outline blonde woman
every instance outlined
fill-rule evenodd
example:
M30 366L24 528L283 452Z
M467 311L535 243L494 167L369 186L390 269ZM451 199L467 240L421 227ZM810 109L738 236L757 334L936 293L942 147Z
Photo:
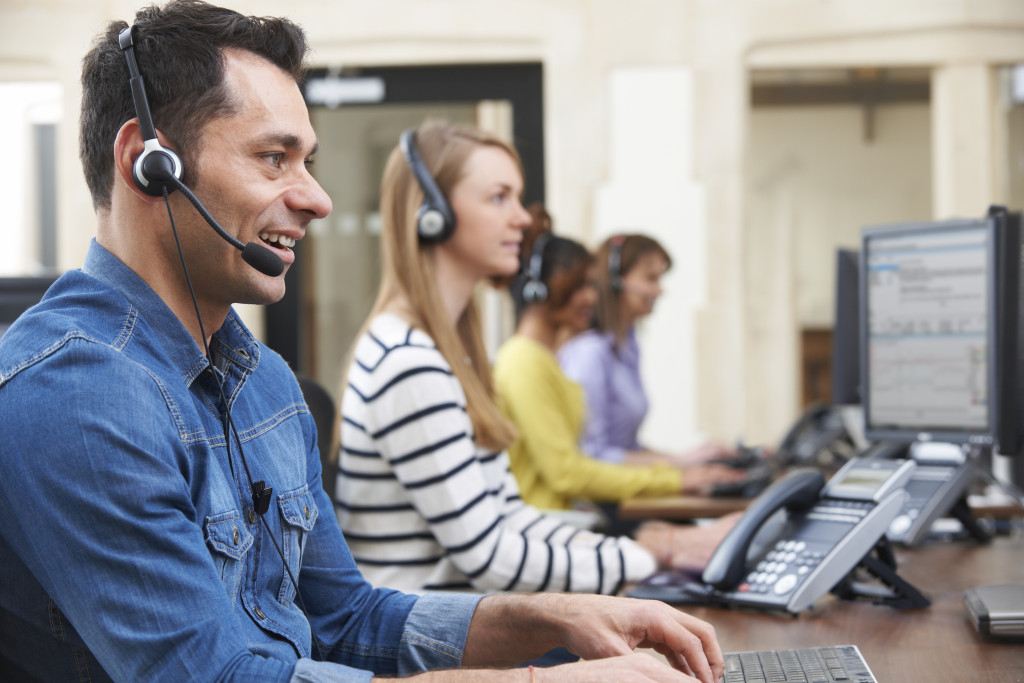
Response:
M520 246L530 217L519 201L524 182L518 154L512 147L476 129L430 123L405 136L386 163L381 198L383 274L379 296L355 346L343 391L340 459L336 498L336 513L359 567L372 583L406 590L465 589L480 591L570 591L615 594L624 583L647 577L671 551L660 535L645 548L630 539L597 535L547 516L522 501L505 449L516 440L516 430L497 408L473 293L480 281L505 282L518 271Z

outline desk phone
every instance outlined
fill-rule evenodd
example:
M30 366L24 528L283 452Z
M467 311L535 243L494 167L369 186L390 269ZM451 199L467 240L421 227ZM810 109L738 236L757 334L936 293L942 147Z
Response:
M902 510L893 520L887 532L889 540L909 546L915 546L923 541L938 518L949 515L957 517L971 533L981 540L988 540L988 535L977 524L966 505L966 493L976 474L975 467L960 448L950 444L915 444L910 447L909 456L917 465L906 487L909 496Z
M884 540L884 534L905 504L909 494L903 488L917 464L910 460L857 460L848 461L826 484L819 470L797 469L776 482L755 499L716 549L701 576L702 584L688 584L677 597L658 595L657 585L648 582L630 595L663 599L667 601L736 605L799 613L830 590L843 598L864 597L851 579L854 569L867 562L868 572L903 591L903 595L886 594L879 602L889 602L895 606L924 606L928 601L894 574L895 561L889 553L881 562L867 556ZM911 600L903 599L909 592Z

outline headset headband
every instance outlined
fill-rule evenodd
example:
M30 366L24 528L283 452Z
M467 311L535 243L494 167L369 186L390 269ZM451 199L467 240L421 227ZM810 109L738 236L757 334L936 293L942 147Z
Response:
M399 145L407 164L411 170L424 194L424 200L416 215L418 236L425 242L442 242L450 237L455 227L454 213L419 154L416 143L416 129L407 129L400 137Z

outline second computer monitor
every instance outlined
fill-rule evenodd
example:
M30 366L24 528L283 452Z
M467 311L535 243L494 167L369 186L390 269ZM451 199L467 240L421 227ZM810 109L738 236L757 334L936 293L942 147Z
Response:
M859 305L859 255L856 250L838 249L836 255L835 315L833 339L832 378L832 405L861 405Z
M870 441L938 441L994 447L1012 431L1016 435L1016 400L1017 275L1020 257L1019 237L997 216L982 219L885 226L863 230L861 260L861 383L866 436Z

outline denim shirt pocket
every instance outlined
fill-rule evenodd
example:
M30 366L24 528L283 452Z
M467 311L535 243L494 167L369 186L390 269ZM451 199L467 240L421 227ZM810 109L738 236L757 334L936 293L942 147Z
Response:
M231 511L206 517L204 522L205 536L211 551L211 556L230 600L233 606L238 597L245 553L250 549L254 542L254 537L247 529L239 513L233 510Z
M313 528L318 517L318 510L313 495L308 491L308 486L304 485L298 489L283 493L277 498L282 520L283 550L286 564L293 578L297 581L301 565L302 555L308 535ZM295 588L290 577L285 573L278 596L278 601L286 606L295 598Z

